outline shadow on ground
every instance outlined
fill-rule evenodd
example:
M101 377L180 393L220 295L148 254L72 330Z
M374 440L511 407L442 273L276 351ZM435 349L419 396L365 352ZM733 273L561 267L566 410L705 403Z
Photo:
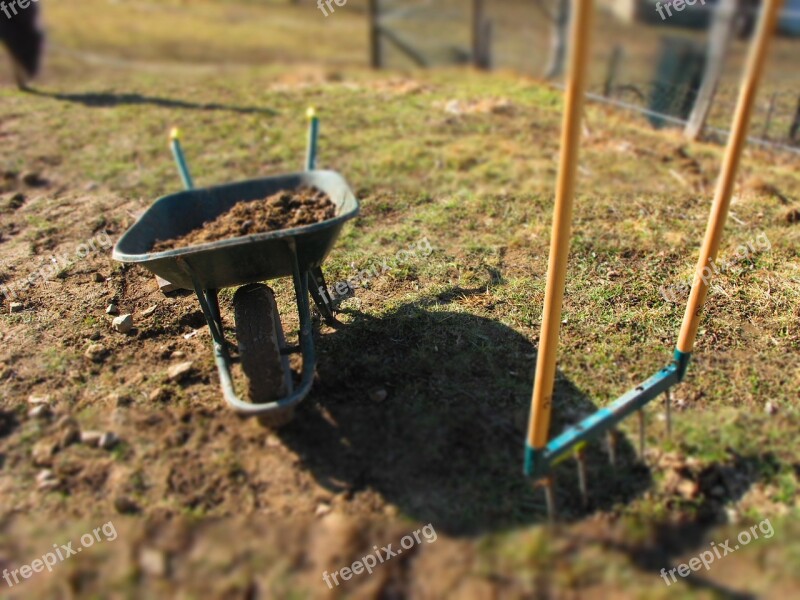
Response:
M496 321L453 310L452 298L482 291L456 290L425 301L403 305L379 318L351 312L352 323L319 339L319 382L292 424L279 432L284 442L299 454L321 484L334 491L350 493L371 488L408 515L452 535L471 535L501 530L545 520L544 496L522 475L522 456L536 348L523 336ZM649 472L640 465L630 464L619 470L614 484L590 490L594 508L610 508L614 503L627 501L650 486ZM559 378L553 432L595 410L593 403L566 379ZM561 518L567 520L587 514L580 504L575 470L566 464L559 470L559 505ZM589 473L592 480L609 482L605 450L589 453ZM620 460L633 463L634 451L624 439L617 450ZM384 400L370 393L378 390L389 392Z
M105 108L126 105L150 105L168 108L209 111L228 111L243 114L251 114L274 115L278 114L274 109L255 107L245 107L212 103L196 103L187 101L143 95L136 93L121 94L108 92L68 93L51 92L30 88L25 91L31 94L51 98L56 100L78 104L91 108Z

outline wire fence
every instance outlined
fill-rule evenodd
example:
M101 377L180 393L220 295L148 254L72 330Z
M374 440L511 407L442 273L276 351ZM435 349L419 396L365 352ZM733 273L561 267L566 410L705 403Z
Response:
M701 84L709 43L709 24L714 8L710 3L704 7L705 17L673 22L661 21L654 1L640 0L635 11L623 16L618 7L634 4L615 0L606 0L599 10L595 25L589 98L643 114L654 127L685 126ZM800 54L800 5L789 2L782 15L782 33L775 41L751 126L751 140L758 144L800 153L800 71L797 58ZM421 56L426 66L468 63L471 56L472 16L470 2L463 0L379 0L380 21ZM486 17L492 22L491 65L495 68L512 69L529 75L542 76L551 64L553 44L553 26L558 14L558 0L492 0L486 3ZM739 84L758 7L751 5L737 14L736 35L726 53L717 90L706 124L706 135L726 136L734 110ZM413 63L401 48L386 46L386 64L391 67L403 67ZM554 79L555 84L563 83L563 77Z

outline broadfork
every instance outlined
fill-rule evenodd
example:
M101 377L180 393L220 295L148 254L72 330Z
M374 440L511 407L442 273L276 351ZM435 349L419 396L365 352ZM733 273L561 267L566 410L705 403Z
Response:
M543 313L524 463L525 474L544 486L549 514L553 519L555 511L552 472L553 467L574 452L577 459L581 492L584 505L589 504L584 450L587 442L604 434L609 434L609 459L615 463L616 424L638 410L640 422L640 450L643 460L645 435L643 407L664 392L668 435L671 431L670 390L684 379L689 364L730 204L741 156L770 42L775 29L782 0L765 0L755 37L752 42L709 218L672 363L641 384L548 442L556 367L556 358L569 250L582 112L584 102L593 14L593 0L572 0L571 49L562 130L560 158Z

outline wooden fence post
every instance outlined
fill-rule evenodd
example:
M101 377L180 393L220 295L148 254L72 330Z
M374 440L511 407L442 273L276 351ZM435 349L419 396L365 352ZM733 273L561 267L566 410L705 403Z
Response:
M383 66L383 60L381 44L381 32L379 20L380 18L380 0L369 0L368 5L369 33L370 55L370 64L373 69L381 69Z
M684 136L691 140L697 140L701 135L711 109L724 66L725 58L729 45L735 31L737 0L720 0L716 6L716 10L709 33L709 47L701 86L695 103L684 131Z

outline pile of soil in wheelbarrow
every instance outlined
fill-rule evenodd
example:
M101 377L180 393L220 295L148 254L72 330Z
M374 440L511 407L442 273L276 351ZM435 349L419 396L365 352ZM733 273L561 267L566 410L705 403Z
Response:
M213 220L207 222L200 228L193 230L181 237L171 240L160 240L154 245L153 251L161 251L217 241L237 237L299 227L324 221L336 216L336 206L325 192L313 187L305 186L294 190L283 190L263 199L238 203L232 209Z

